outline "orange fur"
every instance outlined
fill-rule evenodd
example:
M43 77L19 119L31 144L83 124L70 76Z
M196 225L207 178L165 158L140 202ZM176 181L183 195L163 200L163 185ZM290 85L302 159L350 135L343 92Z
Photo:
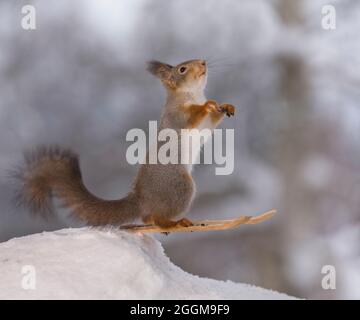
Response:
M201 105L197 105L193 104L188 106L184 106L182 109L185 114L188 115L187 128L189 129L196 128L206 116L210 114L213 123L217 123L222 119L224 115L220 110L217 102L213 100L208 100L205 104Z
M153 214L149 220L147 218L147 221L150 221L161 228L166 230L166 229L175 227L180 226L185 227L192 226L193 224L189 219L183 218L177 221L174 221L160 215Z

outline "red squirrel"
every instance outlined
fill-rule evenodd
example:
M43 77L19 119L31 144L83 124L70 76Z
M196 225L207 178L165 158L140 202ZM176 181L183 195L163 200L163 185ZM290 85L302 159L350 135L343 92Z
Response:
M133 221L139 217L145 224L154 224L164 229L176 226L191 226L192 222L184 217L188 211L195 194L195 187L191 172L191 165L181 164L141 164L136 175L131 191L122 199L114 200L104 200L90 193L83 183L78 157L75 153L70 150L52 146L47 147L40 147L31 152L25 153L25 163L16 174L21 183L18 193L18 200L32 211L36 213L47 213L53 211L52 197L59 198L75 217L92 226L107 225L122 225ZM173 129L181 136L181 129L206 128L214 129L226 115L230 116L234 115L235 109L233 105L227 104L220 105L215 101L206 99L204 93L207 80L207 65L205 60L190 60L174 66L156 61L149 62L146 68L149 72L161 80L167 92L167 99L162 113L159 130L169 128Z

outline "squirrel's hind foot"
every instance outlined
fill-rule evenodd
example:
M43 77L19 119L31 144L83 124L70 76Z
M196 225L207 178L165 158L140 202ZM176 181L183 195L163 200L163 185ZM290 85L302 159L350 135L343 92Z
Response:
M183 227L189 227L194 225L193 222L188 219L184 218L181 219L177 221L175 221L162 217L157 216L153 216L153 224L156 225L165 230L170 228Z
M192 221L186 218L184 218L178 221L177 222L177 226L188 227L192 226L195 224Z

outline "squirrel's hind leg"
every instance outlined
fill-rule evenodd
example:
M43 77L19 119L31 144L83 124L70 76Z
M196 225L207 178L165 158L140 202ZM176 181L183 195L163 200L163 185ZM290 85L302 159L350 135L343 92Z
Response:
M193 225L193 224L189 219L183 218L177 221L174 221L164 217L157 215L152 215L152 219L153 223L163 229L165 229L177 227L179 226L184 227L188 227Z
M194 223L190 220L186 218L183 218L178 221L177 222L178 225L186 227L189 227L194 225Z
M142 216L142 220L145 225L152 225L156 224L154 222L153 216L151 215L147 215L143 217Z
M153 220L154 224L160 227L161 228L165 229L175 227L177 226L177 222L161 216L159 215L152 215Z

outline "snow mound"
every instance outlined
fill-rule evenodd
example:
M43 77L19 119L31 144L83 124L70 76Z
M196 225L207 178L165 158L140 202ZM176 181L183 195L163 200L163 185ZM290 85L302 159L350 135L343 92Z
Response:
M160 243L151 236L134 234L116 230L103 230L87 228L79 229L66 229L54 232L47 232L14 239L0 244L0 299L290 299L287 295L244 284L220 281L198 277L185 272L170 262Z

